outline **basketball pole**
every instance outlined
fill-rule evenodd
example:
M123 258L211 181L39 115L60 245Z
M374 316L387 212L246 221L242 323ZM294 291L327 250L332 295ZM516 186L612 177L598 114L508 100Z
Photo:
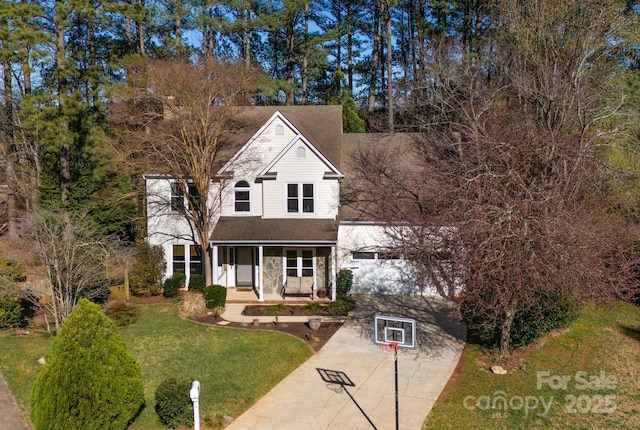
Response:
M395 406L396 412L395 416L396 422L396 430L399 430L399 394L398 371L398 346L396 345L394 349L394 356L395 378Z

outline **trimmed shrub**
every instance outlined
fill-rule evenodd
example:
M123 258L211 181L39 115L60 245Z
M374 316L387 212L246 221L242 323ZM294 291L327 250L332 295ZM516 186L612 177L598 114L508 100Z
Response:
M204 292L204 296L206 303L206 308L212 309L221 308L225 306L226 300L227 290L224 286L220 285L211 285L206 287Z
M136 245L134 265L129 272L129 281L130 291L134 296L145 297L159 295L162 287L162 277L166 266L163 255L162 248L158 246L150 246L143 242Z
M183 273L177 272L172 275L172 277L165 280L163 286L163 296L169 298L175 297L178 295L179 289L185 285L186 279L186 275Z
M155 393L156 404L155 409L161 423L170 428L175 428L182 425L183 426L192 427L194 423L193 420L193 414L192 403L190 399L190 395L191 381L184 379L179 380L174 378L170 378L161 382Z
M356 304L355 300L351 296L341 295L343 296L338 296L336 300L330 303L329 303L328 307L332 312L344 315L355 308Z
M38 375L32 389L30 400L30 417L36 430L77 430L126 429L139 412L144 402L144 390L140 367L131 354L112 321L101 311L100 307L86 299L81 299L66 320L54 341L47 362Z
M205 279L204 275L200 274L194 274L190 276L189 286L189 290L195 292L203 293L205 288Z
M21 325L23 321L23 310L20 299L11 297L3 298L0 297L0 328L4 328L15 327Z
M0 259L0 277L12 282L22 282L26 281L26 277L25 272L23 266L19 262L9 259Z
M337 279L337 287L336 292L338 297L347 296L350 292L352 287L353 277L352 271L348 269L341 269L338 274Z

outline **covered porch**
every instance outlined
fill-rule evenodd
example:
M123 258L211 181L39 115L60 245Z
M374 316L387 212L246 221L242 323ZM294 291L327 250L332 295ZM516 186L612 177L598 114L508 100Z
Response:
M260 303L266 305L284 303L288 305L304 305L310 303L316 303L323 304L328 303L331 301L329 297L312 299L308 296L294 297L288 296L284 298L278 293L265 293L263 296L263 301L259 302L258 290L251 288L243 288L229 287L227 290L227 296L226 303L231 304L243 304L247 305Z
M218 221L211 237L212 255L213 281L228 288L227 300L267 302L285 302L327 301L336 300L336 266L337 222L332 220L298 219L263 219L259 217L223 217ZM289 288L296 280L307 286L304 291Z

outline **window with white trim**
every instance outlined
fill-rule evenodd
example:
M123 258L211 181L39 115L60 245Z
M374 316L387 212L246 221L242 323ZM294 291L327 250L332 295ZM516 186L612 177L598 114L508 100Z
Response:
M237 182L234 188L234 208L235 212L250 212L250 184L246 181L242 180L242 181Z
M203 257L203 251L201 246L197 245L189 245L190 253L189 270L190 274L204 274Z
M170 202L172 210L177 211L184 210L184 192L180 182L171 182L171 191Z
M392 251L353 251L351 254L352 260L397 260L402 259L400 254L396 252Z
M171 184L171 189L170 204L173 211L183 211L188 208L199 209L201 202L200 196L196 184L193 182L186 182L186 194L185 192L184 183L179 181L173 181ZM186 199L188 199L188 207Z
M173 245L172 255L172 259L173 273L185 273L186 270L185 249L184 245Z
M311 249L287 249L285 253L286 261L286 276L309 277L313 277L314 273L314 251Z
M313 213L315 209L314 200L314 184L306 183L293 183L287 184L287 213Z

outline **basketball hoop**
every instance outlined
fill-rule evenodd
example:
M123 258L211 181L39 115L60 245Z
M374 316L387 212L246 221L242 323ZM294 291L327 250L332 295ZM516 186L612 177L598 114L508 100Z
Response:
M397 342L391 342L386 344L382 344L378 347L387 355L387 359L390 361L395 361L397 357L397 353L400 349L400 348Z

